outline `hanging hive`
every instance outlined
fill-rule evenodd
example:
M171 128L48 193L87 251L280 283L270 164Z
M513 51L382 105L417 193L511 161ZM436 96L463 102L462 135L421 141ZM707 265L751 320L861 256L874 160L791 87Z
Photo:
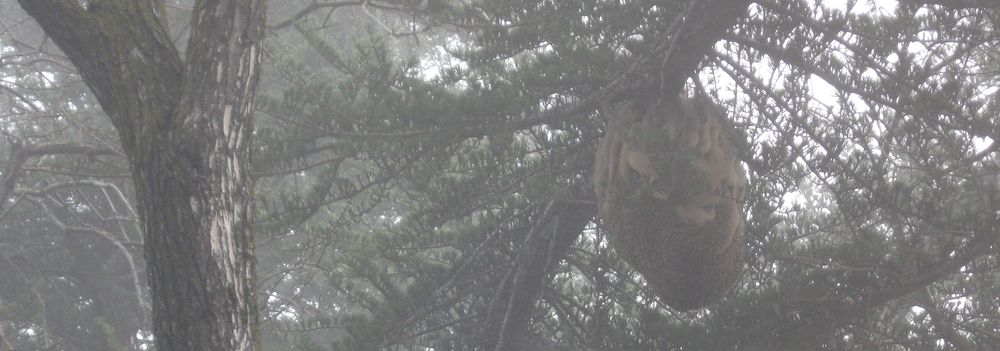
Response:
M640 273L663 302L678 310L696 309L720 300L731 289L743 271L743 206L745 177L734 141L735 135L723 127L724 117L716 106L709 103L696 103L686 97L674 97L654 102L637 100L618 107L614 121L600 142L596 156L594 181L600 214L608 231L610 243L621 257Z

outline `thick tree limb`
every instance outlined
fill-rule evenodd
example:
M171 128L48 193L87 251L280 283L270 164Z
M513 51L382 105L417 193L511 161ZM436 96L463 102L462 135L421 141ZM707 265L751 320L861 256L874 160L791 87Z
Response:
M531 315L537 298L553 272L558 262L596 213L596 208L593 204L571 203L560 201L551 201L524 241L513 266L509 269L492 302L484 326L485 347L490 350L503 351L524 350L527 346Z
M161 125L169 118L169 114L157 113L151 105L170 105L178 96L182 66L180 56L161 21L154 3L142 1L91 1L85 9L78 1L64 0L18 0L23 9L32 16L74 64L117 128L126 151L139 142L136 131L156 120ZM148 100L143 105L134 102Z
M694 1L688 6L694 6L687 15L680 19L680 24L668 40L656 55L663 55L661 67L662 80L661 85L662 89L659 93L665 96L673 96L680 92L690 74L696 69L701 61L710 51L712 47L746 12L751 2L744 0L716 0L712 1Z

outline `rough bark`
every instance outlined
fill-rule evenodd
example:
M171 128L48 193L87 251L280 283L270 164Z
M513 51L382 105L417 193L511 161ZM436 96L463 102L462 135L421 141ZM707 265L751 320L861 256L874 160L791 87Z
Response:
M198 0L193 8L190 37L184 58L167 35L161 2L92 0L84 5L75 0L18 0L21 5L73 62L116 128L131 163L141 217L145 232L145 248L153 307L153 330L159 350L254 350L257 315L254 293L254 265L248 218L250 182L247 167L252 126L251 117L260 68L260 47L264 22L264 0Z

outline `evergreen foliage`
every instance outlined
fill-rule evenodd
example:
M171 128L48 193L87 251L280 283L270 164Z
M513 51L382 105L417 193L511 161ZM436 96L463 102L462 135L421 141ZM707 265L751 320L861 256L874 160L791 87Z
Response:
M689 89L704 89L725 107L734 127L747 135L746 163L751 178L747 209L749 223L748 274L728 300L700 312L676 313L657 303L640 278L614 255L599 224L592 223L558 261L532 309L530 336L537 347L577 349L945 349L996 343L996 318L991 293L977 290L995 279L996 183L980 176L992 158L993 123L987 106L996 89L974 77L985 75L974 53L989 51L993 43L991 12L901 5L886 10L849 1L849 10L804 2L759 4L714 47ZM549 200L585 201L595 141L605 129L606 107L636 94L638 89L656 90L655 65L641 59L670 36L673 21L685 7L654 2L493 1L471 5L455 3L446 11L417 19L418 25L432 27L430 54L445 52L447 60L431 80L410 57L394 56L381 38L351 54L301 27L304 36L344 79L325 89L300 85L321 99L303 105L308 114L318 112L330 120L316 126L332 139L359 146L353 158L380 172L403 170L378 201L382 204L354 230L329 229L353 238L332 245L345 256L331 259L331 278L349 296L364 296L364 301L345 305L368 307L341 322L336 329L348 332L335 349L400 348L463 349L481 347L491 303ZM401 168L381 166L391 159L413 162ZM348 285L337 266L348 269L356 279ZM359 241L372 249L347 249ZM363 261L346 251L365 252Z
M747 171L745 275L723 302L692 312L677 312L660 303L641 277L616 255L594 210L591 179L596 145L619 102L666 90L665 62L691 13L689 1L606 0L370 1L298 11L312 2L271 3L275 25L267 49L254 149L256 239L264 350L495 350L498 343L525 350L1000 350L1000 231L1000 160L996 9L953 9L903 2L758 1L710 50L685 85L688 92L706 95L723 107L731 128L745 136L743 162ZM15 145L79 143L104 151L89 156L76 153L48 155L22 169L12 196L0 207L0 333L13 349L86 350L84 340L137 349L148 329L132 272L114 239L70 231L58 223L108 232L134 257L143 278L140 250L126 239L139 235L126 205L133 195L112 131L71 72L44 75L13 40L24 35L15 31L0 36L0 89L26 95L0 94L3 152L12 156ZM499 329L526 312L524 330ZM75 333L52 324L54 311ZM107 298L116 306L102 306L89 295ZM108 196L113 188L124 189L122 198ZM89 268L102 272L77 279Z

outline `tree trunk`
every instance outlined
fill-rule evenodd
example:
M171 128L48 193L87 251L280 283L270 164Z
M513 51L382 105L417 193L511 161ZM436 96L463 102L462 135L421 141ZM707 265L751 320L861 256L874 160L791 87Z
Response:
M254 292L254 258L248 218L250 190L248 167L252 127L251 118L259 75L264 18L264 0L197 0L193 8L190 37L184 59L171 41L166 28L162 1L92 0L83 5L78 0L18 0L21 5L74 63L117 129L132 167L140 214L145 230L145 248L153 307L153 330L159 350L254 350L257 316Z

